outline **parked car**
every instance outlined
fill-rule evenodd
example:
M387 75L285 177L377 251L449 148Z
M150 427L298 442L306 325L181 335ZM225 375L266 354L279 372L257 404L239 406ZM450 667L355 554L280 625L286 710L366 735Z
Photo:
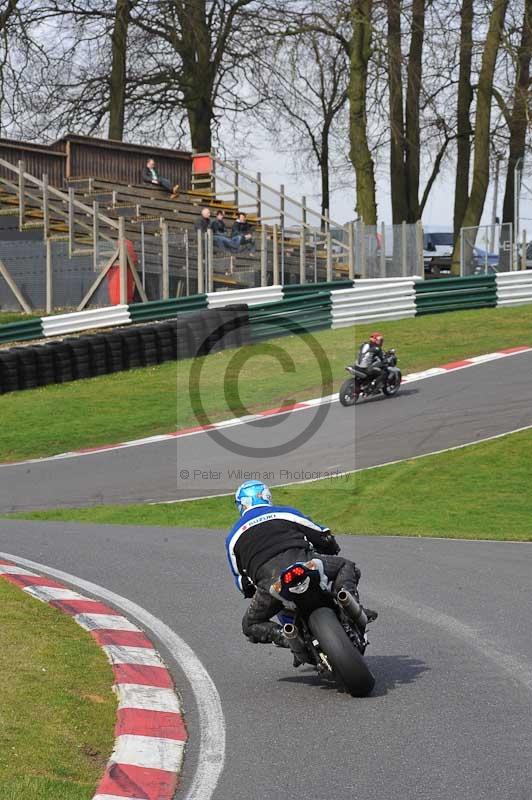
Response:
M424 232L423 237L423 250L424 268L425 272L436 275L441 274L450 274L451 268L451 258L453 250L454 239L454 235L452 231L436 231L434 232Z

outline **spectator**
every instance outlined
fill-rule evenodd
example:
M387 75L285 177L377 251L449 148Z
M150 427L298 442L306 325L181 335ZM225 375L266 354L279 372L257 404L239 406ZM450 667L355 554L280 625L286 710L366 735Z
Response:
M210 220L211 212L208 207L204 207L201 211L201 216L197 221L195 225L196 231L200 230L202 233L206 233L210 226Z
M206 207L202 209L200 218L196 224L196 230L201 230L204 234L210 228L213 234L213 243L216 248L226 251L235 252L238 248L238 244L231 238L226 235L226 230L223 211L219 210L216 215L216 220L210 220L211 212L209 208Z
M251 252L255 252L255 245L251 231L252 229L250 223L247 222L247 217L245 213L241 212L232 227L232 240L237 243L238 247L249 246Z
M161 187L171 194L172 200L176 197L179 191L179 184L172 185L168 179L160 176L156 166L155 160L153 158L149 158L143 171L142 178L143 182L149 183L153 185L156 185Z

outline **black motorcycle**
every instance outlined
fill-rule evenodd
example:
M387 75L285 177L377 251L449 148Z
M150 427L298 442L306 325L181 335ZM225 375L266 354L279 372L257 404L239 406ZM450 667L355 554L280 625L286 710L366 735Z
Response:
M375 681L362 656L368 643L365 631L367 618L363 608L351 593L343 589L334 595L329 586L322 562L318 557L306 563L296 563L283 570L279 578L271 587L270 593L282 602L287 612L278 616L283 626L283 632L293 653L295 667L305 663L312 665L320 674L334 679L338 687L357 697L364 697L372 691Z
M399 390L402 379L401 371L397 366L397 358L395 350L391 349L385 352L383 360L380 364L381 368L377 375L371 364L372 357L369 345L366 343L361 346L355 365L346 367L346 371L350 373L352 377L345 381L340 388L339 397L340 403L344 406L353 406L359 399L382 393L387 396L395 396Z

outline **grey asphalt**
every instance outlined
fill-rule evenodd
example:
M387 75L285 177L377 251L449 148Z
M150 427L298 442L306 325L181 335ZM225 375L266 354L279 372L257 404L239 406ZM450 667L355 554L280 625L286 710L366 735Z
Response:
M207 432L174 440L52 461L0 467L0 512L51 507L171 500L229 492L249 475L257 475L274 485L362 468L426 453L480 439L532 424L532 353L519 355L406 385L396 398L375 398L355 408L344 408L338 403L271 418L214 432Z
M222 700L227 726L227 763L213 800L281 800L298 797L308 800L324 800L332 796L352 800L530 800L532 783L532 639L530 635L532 550L527 544L390 538L340 537L344 554L355 559L363 569L362 596L381 615L373 627L367 661L378 679L374 696L358 701L323 685L311 670L291 668L289 654L272 647L248 644L240 634L240 617L247 605L233 587L225 561L222 532L6 521L0 522L0 550L35 560L95 582L140 604L176 630L198 654L216 684ZM184 677L174 668L177 684L182 690L191 739L185 762L184 789L188 786L194 770L198 732L193 698Z

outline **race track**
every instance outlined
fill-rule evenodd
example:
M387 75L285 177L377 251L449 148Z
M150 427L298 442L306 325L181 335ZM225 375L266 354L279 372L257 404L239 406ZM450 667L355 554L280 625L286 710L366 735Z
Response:
M489 437L532 424L532 352L525 353L404 385L399 395L393 399L376 398L348 410L336 403L272 417L214 432L203 432L171 440L80 456L0 467L0 511L132 502L163 501L228 493L245 478L245 472L260 473L273 485L310 478L320 473L350 471L423 454Z
M350 800L529 800L532 783L532 640L530 636L532 549L527 544L383 537L340 537L343 552L362 566L362 599L381 613L371 632L367 660L378 681L372 697L358 701L323 684L309 668L292 669L289 652L247 643L240 633L240 618L247 604L234 589L225 561L224 532L10 521L0 524L0 552L24 557L97 584L138 604L177 632L198 655L220 694L226 729L225 767L212 797L216 800L283 800L288 797L322 800L333 795ZM344 409L336 403L322 407L324 419L312 429L316 408L223 429L231 444L205 431L173 440L80 456L0 467L0 510L173 499L229 492L239 481L238 470L272 472L272 485L308 477L307 472L344 471L363 468L475 441L532 424L532 353L526 353L405 385L397 398L368 401L355 409ZM183 785L176 796L186 800L196 772L202 731L193 690L162 643L160 648L182 693L189 734ZM279 452L278 447L296 436L296 444Z
M381 613L372 630L368 661L378 680L374 696L360 701L325 687L309 669L293 670L288 652L245 642L240 632L240 619L246 604L234 589L225 562L223 532L3 521L0 534L0 551L32 559L95 582L133 600L167 623L195 650L214 681L221 696L227 731L226 765L212 800L282 800L287 797L320 800L333 796L353 800L450 800L528 800L532 783L532 640L530 636L532 551L529 544L361 537L339 537L344 553L359 562L363 572L362 597ZM194 700L184 677L168 657L168 663L183 693L191 743L185 761L184 784L177 796L184 798L195 770L199 732Z

